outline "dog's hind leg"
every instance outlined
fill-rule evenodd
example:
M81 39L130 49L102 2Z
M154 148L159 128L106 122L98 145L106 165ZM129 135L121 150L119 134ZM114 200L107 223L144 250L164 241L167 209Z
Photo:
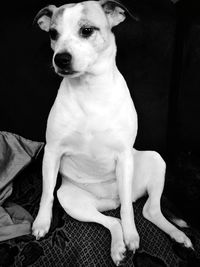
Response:
M101 199L97 198L92 194L82 189L68 181L63 178L63 182L57 193L58 199L60 203L66 212L68 214L75 219L80 221L87 222L93 222L98 223L110 230L111 236L111 256L115 264L118 265L123 258L124 258L124 254L126 250L125 245L123 239L123 234L121 224L119 219L109 216L108 217L99 212L112 209L114 209L119 205L114 200L108 199Z
M148 151L144 152L136 151L135 155L137 163L137 169L138 167L137 175L141 175L146 182L146 190L148 194L148 198L145 204L143 209L143 213L144 217L150 221L166 233L173 239L177 242L183 244L185 247L192 248L192 244L190 240L182 231L177 228L164 217L161 211L160 202L161 197L163 190L165 178L165 162L158 153L152 151Z

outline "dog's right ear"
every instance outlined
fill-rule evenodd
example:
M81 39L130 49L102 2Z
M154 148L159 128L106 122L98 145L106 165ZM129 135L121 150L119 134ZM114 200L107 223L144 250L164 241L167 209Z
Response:
M35 18L34 19L33 23L37 23L41 29L48 32L50 27L51 19L54 12L57 8L55 5L50 5L46 7L45 7L39 11Z

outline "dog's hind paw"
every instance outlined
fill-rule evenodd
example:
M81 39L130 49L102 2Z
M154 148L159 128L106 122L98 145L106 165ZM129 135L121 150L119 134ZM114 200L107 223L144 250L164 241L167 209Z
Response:
M173 239L177 242L183 245L184 247L194 249L191 241L186 235L185 233L177 229L173 231L170 234L171 238Z

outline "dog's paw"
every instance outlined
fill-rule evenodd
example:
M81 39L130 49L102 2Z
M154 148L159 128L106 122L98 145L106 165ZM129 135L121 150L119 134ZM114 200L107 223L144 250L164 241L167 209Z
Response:
M123 240L121 241L119 241L113 244L111 248L111 256L113 260L116 265L116 266L120 266L119 265L124 258L125 256L126 248L124 243Z
M123 219L121 220L122 224L123 233L123 237L125 244L127 248L135 253L135 251L139 248L140 238L135 225L133 217L131 220L131 217L127 217L129 218Z
M184 247L193 249L193 246L191 240L187 237L185 233L177 229L173 230L170 234L171 238L177 242L183 245Z
M44 215L38 214L38 215L33 223L32 228L32 233L36 238L36 240L38 240L46 235L46 234L49 230L51 222L51 216L44 217L46 216Z
M111 232L112 241L111 242L111 257L114 263L118 266L124 258L125 257L126 247L123 238L123 233L122 229L121 222L119 219L115 218L113 218L113 224L110 230Z
M139 245L140 239L138 234L137 231L133 231L130 233L124 233L124 240L127 247L127 248L135 253L135 252L139 247Z

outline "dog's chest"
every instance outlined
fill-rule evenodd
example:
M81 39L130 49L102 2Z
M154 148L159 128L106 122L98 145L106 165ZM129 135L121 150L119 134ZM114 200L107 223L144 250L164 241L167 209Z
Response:
M120 138L117 133L112 129L101 130L97 130L91 129L92 130L82 131L79 127L77 130L73 131L63 139L62 144L64 152L69 155L83 154L89 157L97 159L109 154L110 156L114 157L114 154L118 151L119 151L121 147L120 142Z
M83 183L92 181L93 182L102 181L116 177L115 176L115 149L117 149L116 140L115 141L111 132L105 131L107 132L95 133L90 132L83 134L84 133L74 132L72 135L65 139L64 150L65 148L66 152L63 156L61 161L61 165L60 169L61 173L70 178Z
M48 124L48 131L49 135L56 145L58 145L58 149L62 155L60 169L61 173L76 180L82 177L81 181L83 182L95 180L107 180L115 177L115 165L118 154L128 147L134 146L133 145L137 130L137 118L136 113L131 101L128 99L124 102L119 101L116 106L116 101L110 101L109 105L104 103L97 103L89 101L90 99L84 97L84 101L69 95L67 98L62 98L60 93L51 112ZM66 103L63 104L63 99L66 99Z

